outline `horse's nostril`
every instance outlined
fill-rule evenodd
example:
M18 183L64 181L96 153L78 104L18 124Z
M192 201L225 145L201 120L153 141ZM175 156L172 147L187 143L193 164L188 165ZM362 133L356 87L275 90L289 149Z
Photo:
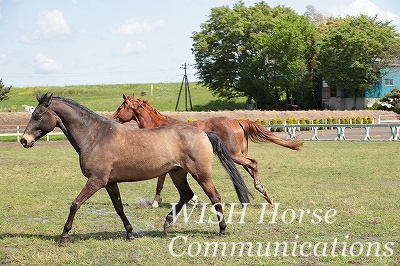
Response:
M28 146L28 141L24 138L23 137L20 141L20 143L21 143L23 147L27 148Z

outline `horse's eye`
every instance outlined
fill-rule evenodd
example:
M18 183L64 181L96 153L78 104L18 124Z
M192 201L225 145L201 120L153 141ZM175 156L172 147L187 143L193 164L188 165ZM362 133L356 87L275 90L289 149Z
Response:
M35 114L34 115L34 119L36 120L40 120L42 117L42 115L37 113Z

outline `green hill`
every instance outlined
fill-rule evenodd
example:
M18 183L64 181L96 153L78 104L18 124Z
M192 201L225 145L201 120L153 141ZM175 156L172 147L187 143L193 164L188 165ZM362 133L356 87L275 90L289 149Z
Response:
M37 103L35 95L47 92L52 92L56 96L63 96L74 100L94 111L114 111L122 102L122 94L128 95L135 94L135 97L147 100L156 108L161 111L174 111L177 101L181 86L181 83L157 83L155 84L119 84L97 85L83 85L59 87L55 86L43 87L34 87L12 88L9 94L9 99L0 102L0 111L22 111L24 105L36 106ZM196 83L190 83L189 85L192 102L193 111L226 110L244 109L245 103L245 98L241 98L231 101L220 99L212 94L208 89ZM183 86L178 107L178 111L185 111L185 90ZM188 101L188 109L190 105Z

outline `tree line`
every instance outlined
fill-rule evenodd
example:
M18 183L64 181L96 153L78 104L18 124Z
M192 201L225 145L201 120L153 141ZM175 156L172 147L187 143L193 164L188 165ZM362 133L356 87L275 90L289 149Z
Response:
M307 6L305 14L297 14L292 8L283 6L270 7L266 2L260 2L248 7L241 1L231 6L212 7L208 20L200 25L200 31L192 33L192 51L195 57L195 65L200 82L211 90L217 96L228 99L245 96L249 104L254 102L259 109L283 109L287 106L297 105L304 109L318 109L317 95L322 79L333 89L342 88L353 97L355 107L357 97L362 95L382 78L387 68L400 62L400 36L390 21L380 21L377 16L358 15L341 18L330 17L326 18L311 5Z

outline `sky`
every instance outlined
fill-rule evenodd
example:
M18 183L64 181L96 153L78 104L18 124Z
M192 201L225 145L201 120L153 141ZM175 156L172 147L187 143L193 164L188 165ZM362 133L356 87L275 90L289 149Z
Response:
M200 31L200 25L207 21L213 7L229 5L231 7L239 0L149 0L143 1L117 0L0 0L0 78L5 86L21 87L32 86L56 86L110 84L123 84L181 82L185 73L184 64L188 65L186 70L188 82L197 81L196 71L191 65L195 63L191 50L193 42L191 38L194 31ZM380 20L391 21L400 33L400 3L396 0L340 0L332 1L310 0L264 0L271 8L280 5L292 8L299 14L304 14L307 5L311 5L326 16L340 16L366 14L371 16L377 14ZM262 1L245 1L245 5L249 6Z

